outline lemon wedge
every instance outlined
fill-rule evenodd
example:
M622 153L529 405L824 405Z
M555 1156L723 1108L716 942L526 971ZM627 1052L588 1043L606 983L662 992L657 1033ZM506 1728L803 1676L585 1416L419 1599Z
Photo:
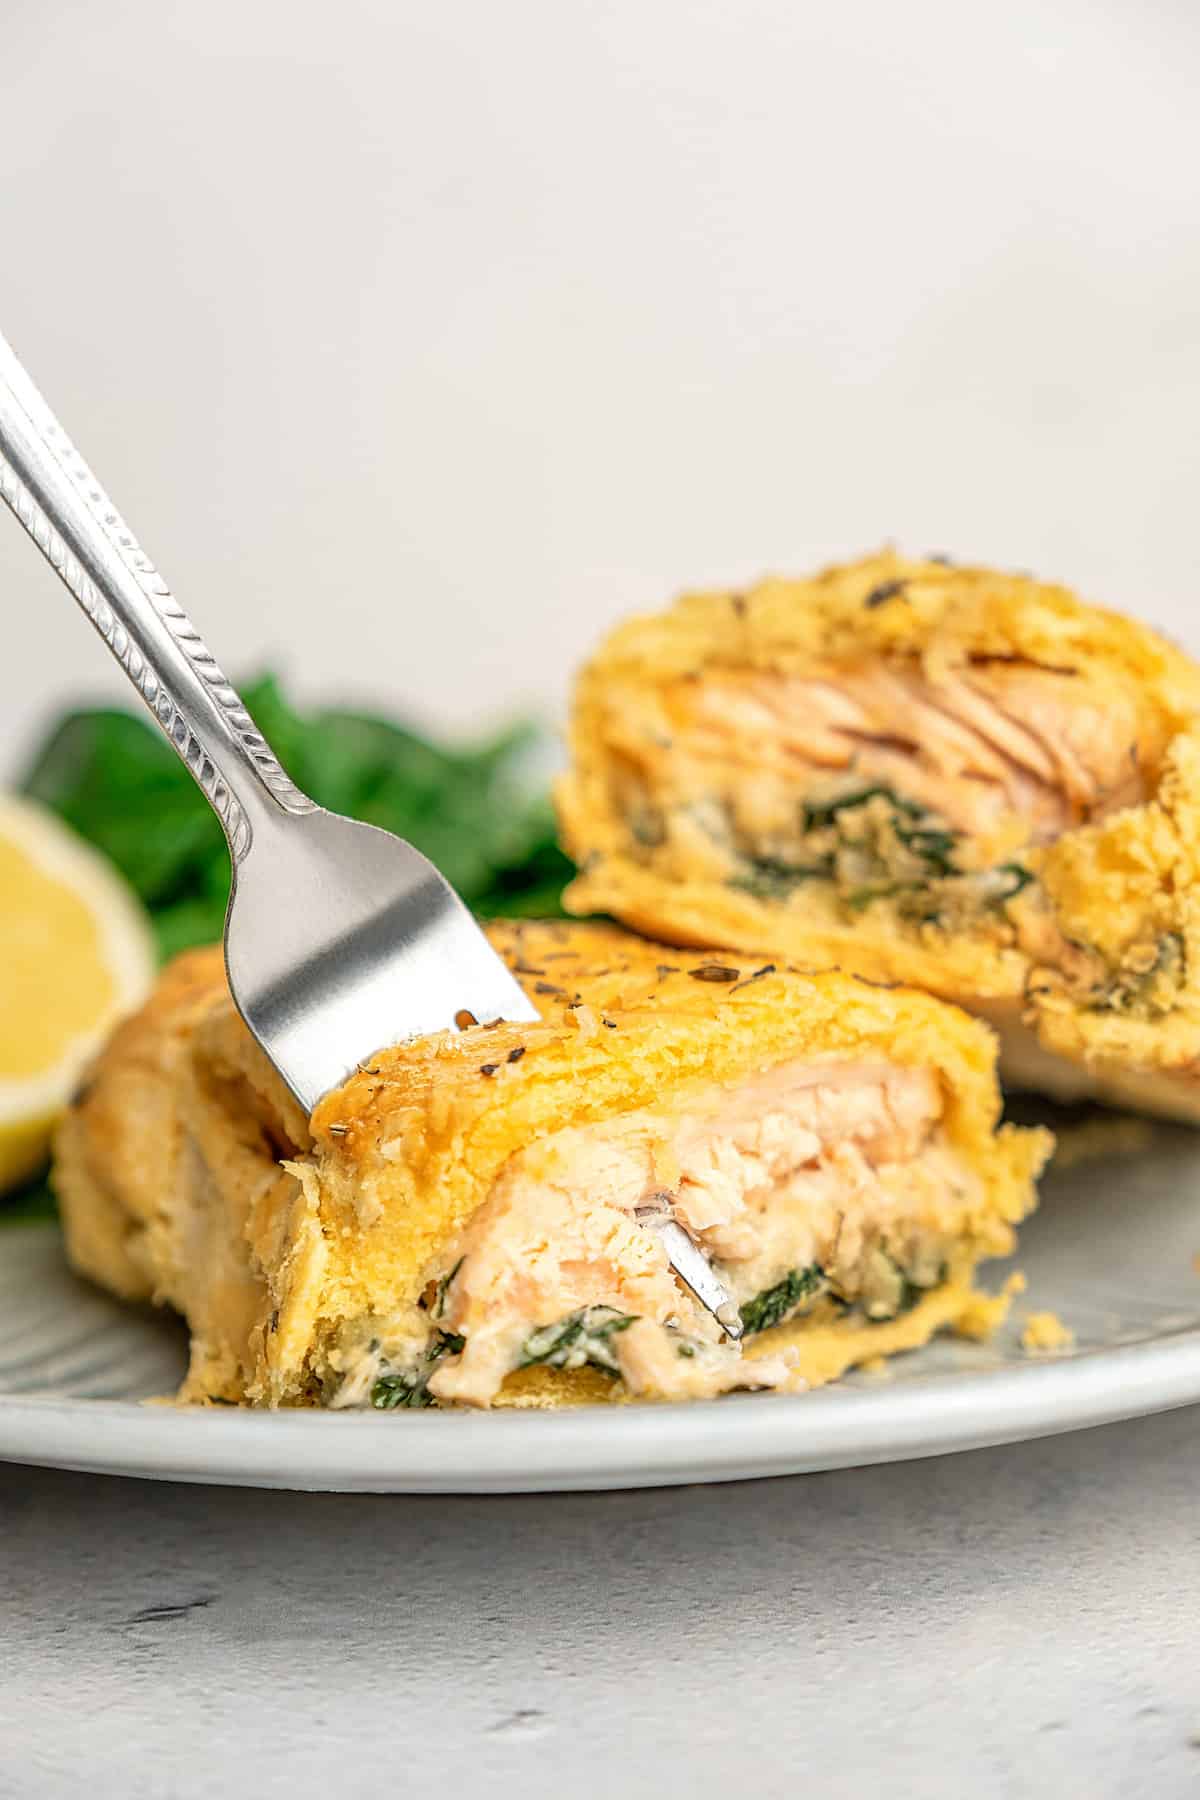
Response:
M105 859L44 808L14 796L0 794L0 1193L34 1174L44 1159L53 1128L85 1065L115 1020L141 1003L153 979L156 957L148 921L135 895Z

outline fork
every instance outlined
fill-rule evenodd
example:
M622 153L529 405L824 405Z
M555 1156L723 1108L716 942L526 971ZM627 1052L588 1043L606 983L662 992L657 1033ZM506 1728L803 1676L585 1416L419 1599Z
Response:
M0 495L76 599L208 799L224 829L233 868L223 947L230 990L239 1014L305 1112L380 1049L412 1037L493 1022L538 1020L539 1014L449 883L420 851L392 834L321 809L290 780L198 633L128 529L7 343L0 335ZM741 1336L737 1308L697 1245L678 1227L654 1223L673 1268L731 1335Z
M224 941L230 990L242 1017L306 1113L359 1064L388 1043L470 1022L531 1021L539 1015L451 887L423 855L391 834L320 809L291 782L196 631L71 443L6 342L0 342L0 494L77 600L210 802L226 833L234 873Z

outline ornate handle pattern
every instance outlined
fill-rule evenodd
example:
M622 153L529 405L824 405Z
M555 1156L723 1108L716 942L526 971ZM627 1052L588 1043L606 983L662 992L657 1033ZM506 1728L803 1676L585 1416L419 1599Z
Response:
M266 799L292 814L314 810L312 802L288 778L203 640L125 524L8 345L0 335L0 495L75 598L133 684L220 818L235 862L242 860L252 841L251 811Z

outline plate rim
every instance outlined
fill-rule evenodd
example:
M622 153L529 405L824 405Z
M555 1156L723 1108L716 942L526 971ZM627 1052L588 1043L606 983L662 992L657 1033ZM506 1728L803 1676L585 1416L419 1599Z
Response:
M851 1389L834 1385L801 1395L751 1395L691 1403L461 1413L376 1414L205 1408L47 1396L0 1395L0 1462L191 1483L310 1491L480 1494L596 1490L759 1479L960 1452L1099 1426L1200 1401L1200 1328L1190 1327L1139 1342L1030 1360L1027 1366L923 1376L909 1382Z

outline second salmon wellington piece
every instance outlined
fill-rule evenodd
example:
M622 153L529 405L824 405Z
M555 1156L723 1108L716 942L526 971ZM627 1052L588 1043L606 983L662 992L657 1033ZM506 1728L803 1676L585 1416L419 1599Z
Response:
M440 1034L385 1050L305 1118L232 1006L217 950L186 955L168 969L147 1007L117 1031L60 1132L55 1176L74 1265L128 1299L166 1301L188 1317L193 1343L183 1399L314 1406L553 1405L590 1400L699 1398L737 1387L790 1388L831 1378L853 1363L923 1343L941 1326L983 1331L1003 1307L972 1292L977 1261L1010 1250L1049 1144L1045 1134L999 1127L993 1039L982 1025L930 998L833 973L806 975L753 960L679 954L607 926L495 925L489 936L542 1013L540 1021ZM736 1346L673 1275L659 1229L665 1215L691 1234L738 1300L745 1336Z
M1069 1099L1086 1094L1200 1122L1200 668L1148 629L1033 580L885 554L802 581L770 581L750 592L688 596L664 615L632 620L613 634L579 681L572 736L573 766L558 795L566 845L582 869L567 898L573 911L603 911L676 944L717 944L914 984L973 1009L999 1028L1005 1076Z

